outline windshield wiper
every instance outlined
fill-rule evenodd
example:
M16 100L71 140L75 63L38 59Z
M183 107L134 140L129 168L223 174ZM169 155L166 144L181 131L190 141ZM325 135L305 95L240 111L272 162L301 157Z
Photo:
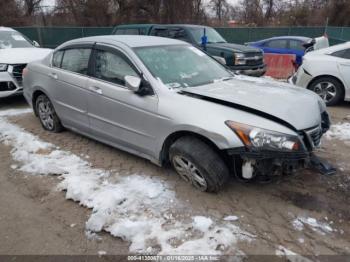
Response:
M233 79L234 79L234 76L228 76L230 77L225 77L217 79L215 79L214 78L213 83L217 82L226 81Z

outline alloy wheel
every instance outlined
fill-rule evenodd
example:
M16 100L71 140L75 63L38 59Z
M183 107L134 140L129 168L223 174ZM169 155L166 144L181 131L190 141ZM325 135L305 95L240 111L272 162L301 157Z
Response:
M314 86L314 92L318 94L326 103L330 102L337 94L337 89L333 83L329 82L321 82Z
M185 157L176 155L173 159L173 164L175 169L180 176L186 181L190 183L198 189L202 191L206 191L207 189L207 183L204 177L198 169L195 164L194 164L189 160Z
M45 101L40 101L38 104L38 111L40 119L45 128L46 128L49 130L55 129L54 128L54 114L51 103L51 102L47 100Z

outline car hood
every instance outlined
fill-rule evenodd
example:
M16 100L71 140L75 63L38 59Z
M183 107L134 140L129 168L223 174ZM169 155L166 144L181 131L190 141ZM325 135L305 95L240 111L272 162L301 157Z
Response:
M264 79L238 76L234 79L226 81L221 81L203 86L184 88L182 92L196 95L200 98L228 106L244 110L270 119L281 123L296 130L302 130L317 126L321 123L321 111L318 96L308 90L275 81ZM230 120L234 120L234 114Z
M0 49L0 63L9 64L25 64L38 60L42 59L48 55L52 50L51 49L37 48L10 48L8 49Z
M261 52L261 50L257 48L249 46L239 45L240 44L224 43L213 43L211 44L207 44L207 47L210 48L215 48L219 49L232 50L238 52L246 53L251 52Z

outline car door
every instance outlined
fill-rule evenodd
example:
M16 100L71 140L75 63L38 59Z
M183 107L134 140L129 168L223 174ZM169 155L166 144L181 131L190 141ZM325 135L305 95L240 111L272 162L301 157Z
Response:
M95 136L106 142L120 147L125 150L135 153L154 157L155 145L155 135L157 127L157 117L158 99L156 95L151 95L141 96L126 88L124 79L125 75L140 76L140 72L126 55L121 51L111 47L102 45L96 45L92 61L92 65L93 77L89 80L88 85L90 89L90 94L88 100L90 126Z
M50 89L50 97L59 116L63 124L72 128L76 128L83 132L88 132L89 128L89 122L87 112L87 99L90 92L87 88L88 74L88 67L90 56L92 52L92 44L85 44L87 45L71 46L54 53L52 66L49 75L52 79Z
M346 84L345 88L349 88L350 86L350 49L343 49L345 50L338 51L332 54L334 56L339 57L338 65L339 71L343 79L345 80Z

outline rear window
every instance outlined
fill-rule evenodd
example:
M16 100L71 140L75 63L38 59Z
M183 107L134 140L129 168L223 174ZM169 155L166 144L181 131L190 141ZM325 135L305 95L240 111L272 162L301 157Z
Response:
M343 50L337 51L331 54L333 56L345 59L350 59L350 49L345 49Z
M88 70L88 68L89 58L91 53L91 49L87 48L83 48L85 49L69 49L64 51L63 59L62 61L61 68L70 71L82 74L87 74Z

